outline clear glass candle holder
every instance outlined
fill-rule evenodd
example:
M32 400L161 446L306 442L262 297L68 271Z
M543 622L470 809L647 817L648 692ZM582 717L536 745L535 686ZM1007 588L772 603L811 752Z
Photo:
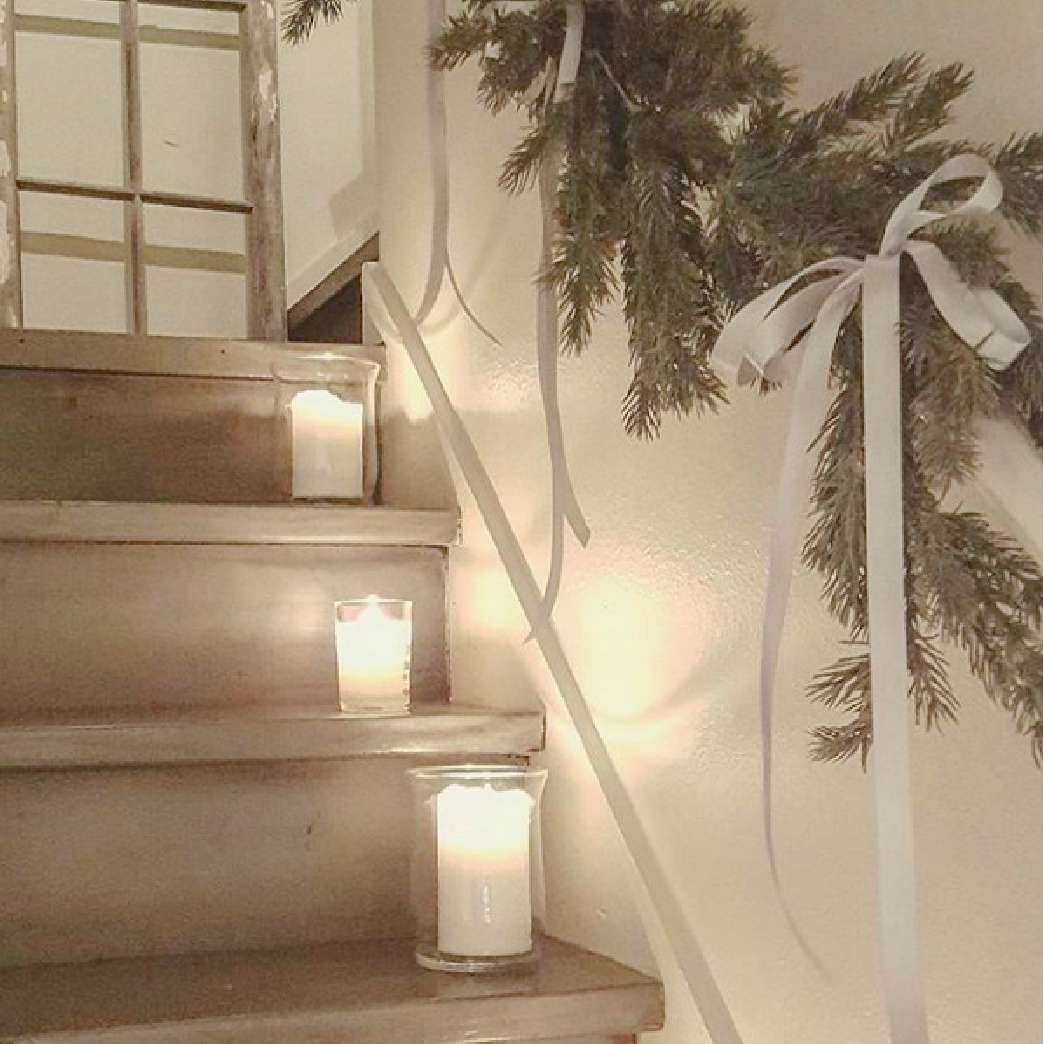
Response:
M339 701L342 711L358 713L401 713L409 707L412 652L412 602L372 596L365 599L339 601L334 604L336 657Z
M540 832L540 801L547 770L515 765L466 765L410 769L414 791L415 837L411 870L412 901L416 925L416 961L431 970L472 973L497 971L527 963L534 957L534 938L544 914L544 892Z
M292 500L373 504L378 474L378 460L375 420L376 381L380 371L380 364L337 352L301 352L288 350L279 357L273 367L277 390L277 407L283 420L287 467L283 484Z

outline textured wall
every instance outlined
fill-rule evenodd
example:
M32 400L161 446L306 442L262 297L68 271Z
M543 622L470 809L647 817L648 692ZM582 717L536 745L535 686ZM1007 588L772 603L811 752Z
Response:
M570 460L594 536L587 551L571 550L556 621L582 684L746 1044L883 1044L886 1036L878 978L869 784L859 765L815 766L806 759L807 729L824 718L801 695L810 674L836 656L838 633L820 603L815 578L796 576L778 690L776 794L780 872L796 917L830 974L817 973L797 948L772 894L760 828L756 665L765 550L784 421L785 400L742 397L719 417L667 423L657 443L637 443L623 434L618 406L627 381L624 331L611 310L586 358L563 361L561 393ZM1040 776L1008 722L957 666L963 723L943 737L918 735L913 744L923 959L933 1039L951 1044L1040 1041ZM445 298L426 331L444 380L470 428L539 577L547 557L548 482L533 351L537 213L534 197L509 200L495 187L496 169L517 135L512 116L491 119L474 100L474 76L467 70L448 77L454 259L467 299L505 345L486 343ZM527 631L470 498L459 484L466 542L454 557L454 677L457 697L512 703L539 695L551 705L547 804L550 922L561 934L649 968L655 956L668 986L669 1022L664 1044L709 1040L654 929L647 944L628 861L536 649L523 643ZM819 97L885 57L920 46L982 66L969 133L997 135L1039 125L1040 12L1027 0L979 10L974 3L845 5L819 0L767 3L760 32L809 73L807 98ZM418 0L383 0L375 12L376 88L383 257L409 305L419 302L426 269L429 213L421 65L422 32ZM451 500L447 476L421 464L430 421L414 379L394 356L391 397L403 407L391 428L389 491L404 504ZM993 36L987 16L1005 20Z

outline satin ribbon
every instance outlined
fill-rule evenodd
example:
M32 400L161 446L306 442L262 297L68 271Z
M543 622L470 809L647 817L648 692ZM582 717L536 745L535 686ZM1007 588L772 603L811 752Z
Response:
M793 561L814 479L815 459L811 449L830 408L830 371L834 345L847 318L862 300L868 606L874 743L872 756L875 800L879 919L886 1005L893 1044L923 1044L929 1039L918 961L907 725L907 678L902 482L900 313L899 284L901 255L911 257L938 311L955 333L995 368L1005 368L1029 341L1029 332L1008 305L993 290L967 287L937 245L910 237L935 221L989 214L999 206L1003 190L997 176L983 158L968 153L945 162L899 204L886 225L879 252L861 261L843 257L814 264L750 302L725 326L711 356L721 373L736 384L761 376L774 380L795 380L770 550L760 675L763 757L763 823L773 880L781 896L772 835L771 786L771 719L772 695ZM932 187L964 178L982 181L968 201L944 211L920 209ZM808 284L788 294L798 281Z
M432 215L428 272L421 302L413 316L415 322L423 324L435 307L444 283L448 282L462 311L487 339L500 346L500 342L472 311L461 290L450 258L449 247L450 203L447 143L447 123L444 84L441 73L429 64L427 68L426 97L428 121ZM445 0L428 0L424 6L426 40L432 41L445 18L446 10Z
M558 304L556 292L546 277L551 268L553 244L556 231L555 204L560 160L556 150L541 162L538 184L541 210L541 243L540 250L542 278L538 286L537 319L537 343L538 375L551 468L552 490L551 519L551 545L547 578L542 601L542 611L528 638L534 637L536 630L550 621L560 588L565 556L565 529L567 525L581 546L586 547L590 538L590 530L576 496L565 451L558 391ZM572 89L578 72L582 50L584 7L579 1L567 4L565 37L549 108L565 98Z
M576 496L565 451L558 394L558 303L553 289L542 279L538 288L537 317L537 345L538 377L551 470L551 545L547 579L542 600L543 608L528 638L549 621L560 589L565 553L565 529L567 525L581 545L586 547L591 534ZM429 317L439 297L444 280L448 280L463 314L494 344L502 348L500 341L474 314L463 295L452 266L448 244L450 207L445 102L442 74L428 66L427 97L433 218L431 232L428 274L420 306L411 318L419 326ZM548 103L549 108L568 95L578 74L583 42L584 12L582 0L569 0L566 6L566 22L563 46ZM554 195L557 184L558 162L548 159L541 164L539 183L541 210L541 269L548 272L555 230ZM427 0L425 7L427 38L432 41L445 16L445 0ZM532 0L518 0L528 5Z

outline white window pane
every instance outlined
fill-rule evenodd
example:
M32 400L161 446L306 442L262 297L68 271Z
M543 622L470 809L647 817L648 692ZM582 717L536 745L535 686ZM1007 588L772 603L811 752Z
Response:
M24 191L20 195L22 227L22 269L24 320L26 327L124 332L126 328L123 204L119 202L48 195Z
M113 3L71 4L57 0L47 10L54 31L16 31L16 52L19 166L23 176L107 185L123 184L123 159L121 53L118 39L81 34L85 32L112 32ZM26 13L30 24L41 25L35 12L39 5Z
M24 326L31 328L64 329L111 332L126 332L125 288L125 268L121 263L43 255L23 254L22 266Z
M240 274L149 266L147 270L147 284L149 300L149 333L163 335L242 338L246 335L245 278Z
M143 151L143 178L147 188L204 196L239 198L243 196L238 19L226 13L177 9L145 4L140 6Z

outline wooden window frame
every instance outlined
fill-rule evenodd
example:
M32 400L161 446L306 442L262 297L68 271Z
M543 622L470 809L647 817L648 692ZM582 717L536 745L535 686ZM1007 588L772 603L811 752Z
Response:
M0 0L0 327L23 327L21 262L20 191L123 202L124 210L124 251L128 332L140 336L148 333L144 213L147 204L244 215L246 223L247 336L254 340L286 340L286 303L279 144L279 113L277 79L278 19L274 0L98 0L121 4L119 28L122 67L124 184L120 187L23 177L18 170L15 46L19 20L15 12L15 0ZM230 12L237 14L241 87L241 126L245 199L226 199L147 190L142 181L142 154L139 7L146 6Z

